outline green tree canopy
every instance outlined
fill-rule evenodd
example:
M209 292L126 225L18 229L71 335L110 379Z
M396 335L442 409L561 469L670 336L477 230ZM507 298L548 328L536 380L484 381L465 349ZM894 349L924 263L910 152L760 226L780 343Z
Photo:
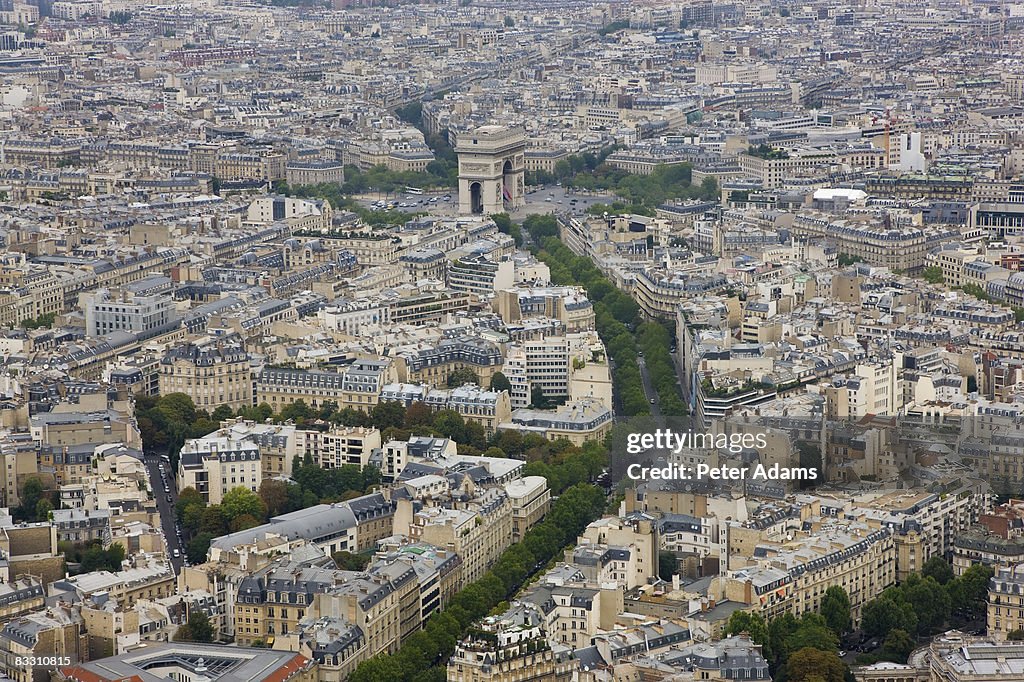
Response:
M250 489L242 486L236 486L224 494L220 507L225 518L229 523L240 516L247 515L252 517L259 522L266 518L266 507L262 499Z
M850 630L852 625L850 600L845 590L839 586L832 586L827 589L822 600L820 611L828 626L837 636L841 636Z
M189 614L188 621L179 627L174 636L174 641L185 641L209 643L213 642L216 633L214 628L208 617L201 611L194 609Z
M507 392L511 392L512 388L512 384L511 383L504 373L499 371L492 375L489 386L490 390L499 392L503 391Z
M478 384L478 378L475 372L469 368L460 368L449 373L446 384L450 388L454 388L462 386L466 384Z
M922 577L932 577L939 585L944 585L954 578L952 567L943 557L937 555L932 557L926 562L922 568Z
M836 652L823 650L809 647L795 651L789 658L786 664L786 682L813 682L820 680L827 682L844 682L846 669Z

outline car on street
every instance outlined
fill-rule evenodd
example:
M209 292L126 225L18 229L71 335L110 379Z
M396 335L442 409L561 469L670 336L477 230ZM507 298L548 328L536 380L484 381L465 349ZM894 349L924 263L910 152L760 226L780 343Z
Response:
M173 557L177 558L180 557L180 552L178 549L174 549L173 552Z

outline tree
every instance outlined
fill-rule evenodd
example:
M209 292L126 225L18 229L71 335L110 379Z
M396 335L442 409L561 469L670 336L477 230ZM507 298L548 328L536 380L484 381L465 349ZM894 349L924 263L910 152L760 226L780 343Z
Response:
M975 564L965 571L963 575L953 578L945 587L950 596L951 608L958 611L966 611L970 617L983 617L985 613L988 587L988 582L993 573L991 567L981 564Z
M515 23L513 18L510 16L506 15L503 20L504 26L509 28L514 27Z
M21 517L27 519L33 519L43 495L44 489L42 482L38 476L30 476L26 478L22 487L21 500Z
M213 412L210 417L212 421L218 424L226 420L231 419L234 415L233 411L229 405L219 405Z
M545 395L541 386L535 383L531 385L531 406L537 409L546 409L550 406L550 401Z
M904 585L906 597L918 618L918 634L928 634L944 625L951 612L951 600L948 592L931 577L923 578L912 574Z
M501 392L502 391L511 392L512 388L512 385L508 378L503 373L499 371L492 376L489 387L491 391Z
M906 663L910 654L916 646L916 642L912 636L904 630L900 629L894 629L889 633L884 642L881 654L884 659L898 663Z
M202 495L193 487L190 486L185 488L179 493L175 511L179 522L183 522L185 517L186 510L192 507L204 508L206 505Z
M343 570L360 571L364 570L369 563L370 559L369 555L351 553L346 551L340 551L333 554L332 557L339 569Z
M430 425L432 418L432 414L429 407L423 401L415 401L406 408L404 420L404 427L411 428Z
M201 509L200 516L199 530L204 533L208 533L215 537L224 534L228 529L228 521L224 516L223 511L220 505L212 505Z
M53 505L47 498L42 498L37 503L35 509L35 517L37 521L45 521L49 519L49 516L53 509Z
M174 641L186 641L208 643L213 642L215 631L213 626L209 619L205 614L198 610L193 610L189 615L187 623L179 626L174 636Z
M1016 629L1008 633L1007 638L1010 641L1024 641L1024 630Z
M807 648L813 648L825 651L838 651L839 637L829 628L824 617L818 613L808 612L803 615L797 628L786 640L786 650L795 652Z
M771 656L768 625L760 614L743 611L735 611L730 617L723 632L726 636L739 634L744 632L748 633L753 642L762 646L762 653L767 660Z
M449 373L446 384L450 388L460 387L466 384L478 384L478 379L476 374L471 368L460 368Z
M259 522L266 518L266 506L258 495L250 489L242 486L237 486L224 494L220 507L224 517L229 523L239 517L245 515L251 516Z
M189 561L193 564L200 564L206 561L206 557L212 540L215 536L207 531L194 536L189 543L186 551Z
M944 560L941 556L935 555L928 560L922 568L922 576L932 578L941 585L945 585L954 577L952 568L948 562Z
M371 423L382 431L389 428L400 428L404 425L406 417L405 413L405 409L401 402L394 401L382 401L373 407L370 413Z
M671 580L677 571L677 562L675 554L669 551L659 551L659 577L666 581Z
M844 682L845 676L845 667L836 652L830 651L824 651L814 648L804 648L794 652L789 658L786 664L786 682L815 682L819 680L826 682Z
M892 629L902 629L908 632L917 632L918 626L918 617L912 605L905 601L897 601L893 596L902 596L902 592L892 592L888 590L877 598L866 603L862 609L861 630L870 637L885 637Z
M851 629L852 625L850 600L846 592L842 587L833 586L827 589L822 600L820 611L828 626L836 635L840 637Z
M280 413L280 417L282 421L291 421L297 423L303 422L314 417L312 410L304 400L300 399L290 403L283 408Z
M232 519L229 524L229 528L233 532L250 529L260 525L261 521L255 517L249 514L242 514Z
M776 664L787 659L790 652L787 647L790 636L796 631L800 624L798 620L792 613L787 611L772 619L769 624L769 649L773 655L771 662ZM764 654L767 660L769 654Z
M283 481L274 479L265 479L261 482L258 494L266 509L268 517L276 516L289 510L288 507L289 500L288 495L288 484Z
M944 276L941 268L937 266L928 266L923 269L921 274L922 278L929 283L934 284L942 284L944 281Z

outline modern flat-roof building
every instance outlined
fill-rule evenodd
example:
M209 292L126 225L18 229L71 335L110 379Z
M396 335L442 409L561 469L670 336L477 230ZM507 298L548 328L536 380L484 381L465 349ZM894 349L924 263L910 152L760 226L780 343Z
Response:
M263 648L257 649L182 642L157 643L148 641L145 647L119 655L57 669L57 679L69 682L112 682L131 679L137 682L163 682L168 679L185 680L206 680L210 682L316 682L317 678L315 662L297 653Z

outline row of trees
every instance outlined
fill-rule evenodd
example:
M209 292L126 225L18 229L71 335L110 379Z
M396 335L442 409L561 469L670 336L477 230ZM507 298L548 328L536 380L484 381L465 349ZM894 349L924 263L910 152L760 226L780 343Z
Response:
M276 181L273 186L275 192L282 195L313 199L324 199L336 210L344 210L357 214L361 221L372 227L386 227L403 225L418 214L394 210L387 211L371 210L346 194L351 193L362 193L372 188L387 192L392 192L409 184L422 183L424 179L418 175L398 177L381 165L363 173L354 167L345 166L346 181L344 187L334 183L322 183L313 185L289 186L285 181Z
M885 589L877 598L866 603L862 609L861 628L866 637L882 639L882 647L875 653L858 657L858 664L869 664L881 660L904 663L917 644L917 637L927 637L943 628L954 613L967 621L984 614L988 580L992 574L990 568L976 564L961 577L954 577L950 565L940 557L934 557L925 564L921 575L913 574L903 583ZM773 678L785 682L810 682L818 677L830 682L842 682L847 669L837 654L841 638L852 630L851 605L848 594L841 587L832 586L823 595L819 613L806 613L799 619L788 612L767 622L760 614L741 611L733 614L726 627L726 634L749 633L753 641L761 645L763 653L773 672Z
M676 416L686 415L688 410L680 395L676 366L669 349L674 346L674 324L670 323L644 322L637 329L637 342L643 353L649 376L659 397L659 406L663 415Z
M260 496L247 488L238 486L225 493L220 504L207 505L200 493L191 487L183 489L178 499L175 509L177 520L188 533L191 538L186 548L186 555L192 563L200 563L204 561L212 539L227 533L254 527L264 522L267 517L267 507Z
M433 615L422 629L409 637L397 653L380 655L360 664L349 678L351 682L381 682L393 680L416 682L444 680L444 662L451 656L457 642L476 621L490 613L518 591L528 578L558 556L566 545L572 542L589 523L601 515L605 502L604 494L594 486L579 484L569 489L556 501L543 521L528 532L522 542L508 548L484 576L458 593L444 610Z
M587 151L582 153L570 155L556 163L552 172L541 170L527 172L526 182L528 185L551 184L562 182L571 182L579 175L592 173L598 169L613 152L622 147L616 144L608 146L596 153Z
M887 588L875 599L865 604L862 613L861 628L868 637L886 637L881 659L902 661L906 658L892 657L896 652L891 650L890 639L903 640L917 636L928 636L940 630L954 618L967 621L984 616L988 582L992 574L991 567L975 564L961 576L954 578L952 568L941 556L931 558L924 566L921 575L914 574L901 584Z
M799 619L788 612L767 622L760 614L737 610L730 618L724 631L728 636L747 632L754 642L761 645L763 654L772 672L773 679L788 682L811 682L819 679L828 682L843 682L847 669L838 655L839 635L823 614L807 612ZM825 599L840 602L845 598L848 609L849 601L841 587L828 589Z
M45 313L36 318L27 318L21 321L19 325L22 329L30 330L39 329L48 329L52 327L56 319L56 313Z
M582 172L562 182L567 187L588 191L611 191L626 202L625 211L650 214L649 211L670 200L677 199L690 199L713 200L718 197L719 189L717 182L713 177L707 177L698 185L692 184L692 166L687 163L657 166L650 175L637 175L603 163L591 172Z
M203 437L219 428L219 420L203 411L197 409L191 397L183 393L171 393L158 397L139 395L136 399L136 411L137 421L145 449L151 451L166 451L171 461L171 471L176 470L180 451L186 439ZM231 412L230 408L225 408L230 417Z
M58 543L58 552L64 556L66 564L78 564L78 570L72 573L86 573L99 570L104 570L114 572L122 570L122 564L126 555L124 546L119 543L112 543L108 549L104 549L101 542L98 540L93 542L75 543L62 541Z
M578 284L583 286L594 306L597 330L614 365L613 380L623 414L631 416L650 414L648 399L644 391L640 369L637 361L640 348L646 353L662 404L662 412L667 415L686 415L686 408L678 393L678 380L675 368L667 349L670 344L671 332L655 323L640 323L640 311L635 301L627 294L617 289L597 268L589 258L576 256L557 238L558 230L556 218L549 215L528 217L522 225L541 248L536 255L549 266L552 281L557 284Z

